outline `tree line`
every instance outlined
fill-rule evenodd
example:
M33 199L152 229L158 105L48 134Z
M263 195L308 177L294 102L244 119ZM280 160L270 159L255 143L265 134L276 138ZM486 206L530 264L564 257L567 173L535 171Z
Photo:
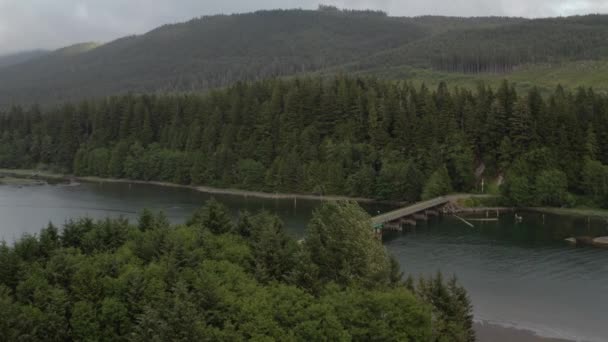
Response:
M370 217L354 202L326 203L315 211L303 243L298 243L286 234L281 220L266 212L254 214L242 213L234 222L225 207L212 199L183 225L171 226L163 214L144 210L134 225L123 219L90 220L82 219L68 221L61 231L51 223L36 236L26 235L12 245L0 244L0 341L244 341L255 340L300 341L474 341L471 305L465 290L454 279L444 280L440 274L435 277L403 280L399 265L373 236Z
M0 114L0 168L44 168L77 175L150 180L264 191L344 195L390 200L413 201L452 192L481 191L480 182L505 179L502 190L508 202L517 205L608 205L608 97L587 88L569 92L559 87L547 98L535 89L520 95L507 81L495 90L480 84L477 90L449 89L445 83L432 90L423 85L417 88L406 82L392 82L375 79L338 76L333 78L300 78L243 83L204 94L170 95L127 95L67 104L43 111L36 106L25 109L17 107Z

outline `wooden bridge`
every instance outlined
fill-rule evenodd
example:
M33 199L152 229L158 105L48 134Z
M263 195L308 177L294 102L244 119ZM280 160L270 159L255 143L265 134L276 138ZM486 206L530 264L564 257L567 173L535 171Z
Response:
M436 216L445 211L446 206L452 202L453 198L449 197L439 197L430 200L416 203L410 206L399 209L376 216L372 218L372 224L377 233L381 234L385 230L392 230L401 231L404 225L411 225L415 226L417 221L423 220L424 221L428 220L428 216Z

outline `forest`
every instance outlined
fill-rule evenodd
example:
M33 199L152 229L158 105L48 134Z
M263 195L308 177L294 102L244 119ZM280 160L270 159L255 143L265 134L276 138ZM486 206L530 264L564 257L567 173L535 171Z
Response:
M474 341L471 304L465 290L452 278L445 281L440 273L430 278L404 279L399 265L373 236L370 217L354 202L325 203L315 211L303 242L297 242L287 235L280 220L267 212L240 214L238 220L233 221L227 209L213 199L193 214L185 225L171 226L162 212L156 214L144 209L135 225L124 219L108 219L94 222L90 218L68 221L61 230L51 224L35 236L25 235L12 246L0 243L0 341L334 341L438 341L465 342Z
M388 17L375 12L345 11L323 7L320 11L286 10L261 11L243 14L205 16L182 23L161 26L143 35L125 37L91 49L78 50L70 47L53 52L41 58L6 68L0 68L0 107L14 103L49 103L117 94L132 91L143 93L203 90L230 85L237 81L253 80L311 72L324 68L350 62L378 51L394 48L423 36L426 30L413 23Z
M608 21L606 15L595 15L531 20L522 18L492 17L468 18L431 16L413 17L391 17L382 12L340 10L334 7L322 6L317 10L275 10L241 14L205 16L182 23L164 25L144 34L125 37L103 44L79 44L43 54L35 58L19 58L0 58L0 109L15 104L55 104L95 97L123 94L129 91L140 93L156 93L200 91L233 85L236 81L253 81L276 77L287 77L318 72L333 75L337 72L369 72L384 75L383 71L403 67L451 73L484 74L506 74L524 65L557 64L570 61L603 60L607 58ZM7 59L13 62L1 64Z
M415 66L454 73L476 74L483 73L508 73L522 66L543 63L557 63L574 60L593 60L605 58L608 54L608 48L605 43L608 36L608 22L603 14L562 18L549 18L518 22L514 20L502 25L489 26L477 25L455 30L450 30L414 41L396 49L380 52L355 64L363 70L376 67Z
M475 91L464 89L449 90L445 83L432 90L424 86L415 87L406 82L339 76L332 79L312 77L239 83L231 87L202 94L174 95L129 95L71 103L44 110L37 106L15 107L0 114L0 168L34 168L75 175L160 181L271 192L307 193L323 195L345 195L395 201L411 202L453 192L481 192L480 182L499 184L505 204L523 206L570 206L579 205L608 207L608 97L586 88L571 92L558 88L546 98L535 89L520 95L507 81L497 89L481 86Z

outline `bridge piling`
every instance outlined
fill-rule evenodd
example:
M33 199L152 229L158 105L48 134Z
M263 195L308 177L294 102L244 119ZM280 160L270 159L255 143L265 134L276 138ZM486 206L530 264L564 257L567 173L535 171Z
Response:
M413 217L418 221L426 221L428 220L428 216L424 213L420 214L414 214Z
M417 225L417 221L412 219L406 218L401 218L401 224L406 225L412 226L416 226Z
M430 210L426 210L425 213L428 216L433 216L437 217L439 216L439 212L433 209L428 209Z

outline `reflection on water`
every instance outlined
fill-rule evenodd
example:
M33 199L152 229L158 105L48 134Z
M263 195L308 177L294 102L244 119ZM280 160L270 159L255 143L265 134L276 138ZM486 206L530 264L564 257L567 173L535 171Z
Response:
M486 215L473 215L465 216L475 225L474 229L467 226L460 221L449 218L444 218L430 222L432 223L424 226L424 232L442 239L448 239L456 241L460 239L467 239L469 243L486 243L490 241L496 244L504 244L525 247L564 246L564 239L576 236L586 236L595 237L608 235L608 224L602 219L570 216L560 216L553 214L543 214L532 212L518 212L517 214L525 218L520 224L516 222L514 213L501 213L498 222L477 222L474 218L486 218ZM386 237L388 241L399 236L393 234ZM489 216L494 219L497 215L493 213Z
M535 330L546 335L593 341L608 341L607 309L608 303L608 249L569 246L563 239L574 236L597 236L608 235L608 225L600 220L587 222L586 218L563 217L530 213L520 213L525 219L517 225L512 214L503 214L498 222L473 222L476 227L472 228L451 217L433 219L405 233L393 233L385 237L385 245L400 261L405 272L416 275L433 273L439 270L447 274L456 274L468 290L474 304L477 319ZM228 206L235 215L242 210L255 211L268 210L281 216L292 235L301 236L314 208L320 202L300 200L275 200L251 198L237 196L209 195L185 189L140 185L116 184L83 184L79 186L0 187L0 238L12 241L25 233L37 233L49 220L61 225L68 218L88 216L94 218L123 216L134 220L143 208L164 211L172 222L181 223L197 208L213 196ZM385 206L369 205L365 208L371 213L384 212L391 209Z
M262 199L243 196L221 195L211 195L187 189L162 187L152 185L115 183L84 183L78 186L58 185L50 185L30 187L22 187L0 186L0 238L12 241L25 233L35 234L50 221L59 224L70 218L87 217L99 219L109 216L136 219L138 213L144 208L164 211L172 223L182 223L198 208L211 198L215 198L225 204L236 216L240 210L254 212L265 210L278 214L284 221L288 230L297 235L303 234L306 226L318 201L304 200L284 200ZM390 207L377 204L364 204L365 209L372 213L388 211Z

